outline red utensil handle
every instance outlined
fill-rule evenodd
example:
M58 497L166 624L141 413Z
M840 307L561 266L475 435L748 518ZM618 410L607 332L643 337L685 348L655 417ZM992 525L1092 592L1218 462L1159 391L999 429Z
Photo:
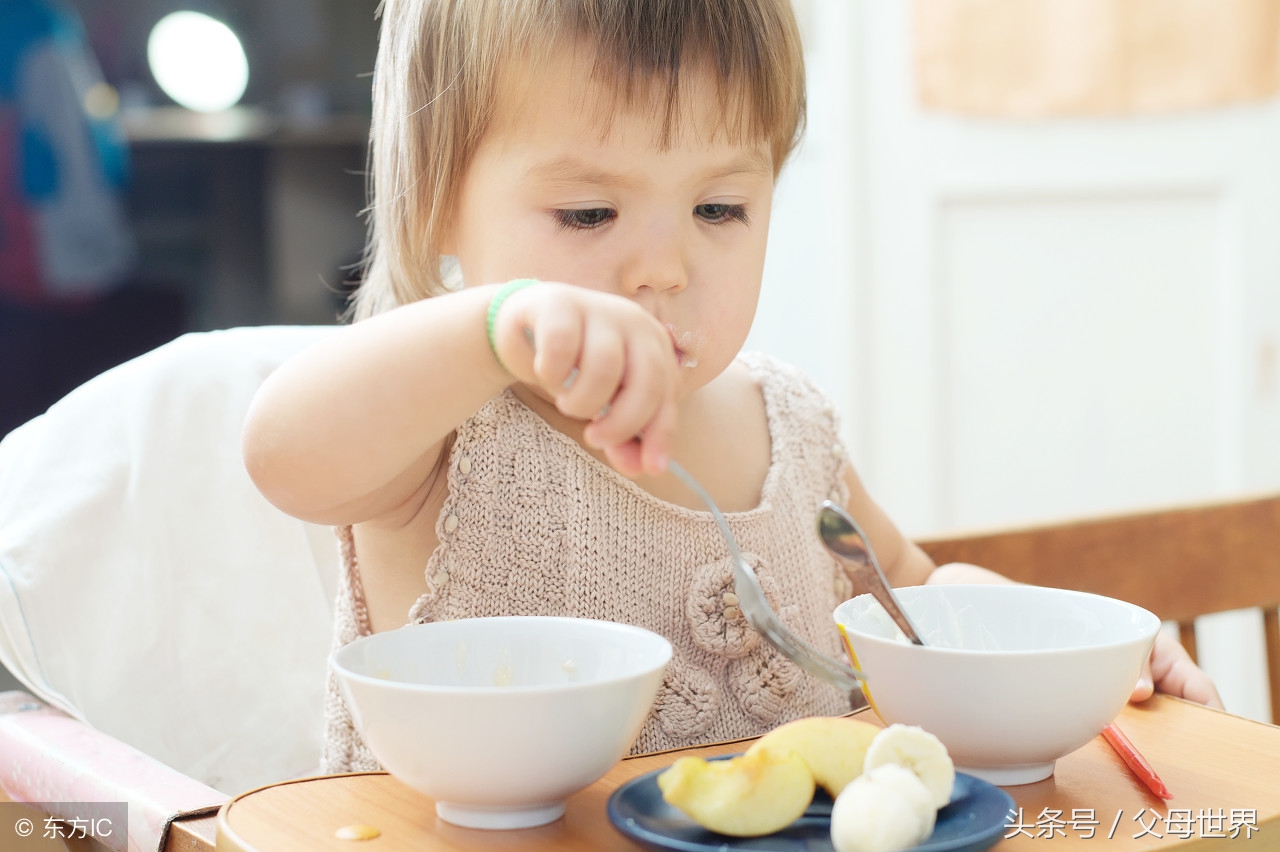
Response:
M1106 726L1102 731L1103 735L1138 779L1154 794L1164 800L1169 800L1173 797L1150 763L1141 755L1131 741L1113 723Z

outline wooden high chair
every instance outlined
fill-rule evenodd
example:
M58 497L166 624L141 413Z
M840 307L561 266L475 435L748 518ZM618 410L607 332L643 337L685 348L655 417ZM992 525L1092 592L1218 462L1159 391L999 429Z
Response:
M1236 609L1263 608L1271 719L1280 718L1280 616L1280 499L1279 495L1191 507L1186 507L922 541L918 544L938 563L961 562L983 566L1021 582L1101 594L1133 602L1178 625L1181 642L1194 660L1196 656L1194 621L1198 616Z

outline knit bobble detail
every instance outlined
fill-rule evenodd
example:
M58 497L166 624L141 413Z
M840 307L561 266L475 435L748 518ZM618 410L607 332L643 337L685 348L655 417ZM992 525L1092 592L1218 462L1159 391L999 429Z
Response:
M727 558L698 567L694 572L686 603L686 617L694 643L704 651L732 659L747 655L761 643L761 637L748 623L739 606L735 591L731 558ZM772 606L777 598L777 586L764 567L763 561L756 553L744 552L744 558L757 574L766 598Z
M801 669L770 646L765 645L760 652L731 662L727 674L742 709L751 716L763 723L770 725L783 721L783 715L804 686L804 674Z
M670 661L654 704L654 712L662 729L668 736L683 739L699 736L707 730L716 719L720 704L720 696L715 681L708 672L690 664L679 656L674 656Z

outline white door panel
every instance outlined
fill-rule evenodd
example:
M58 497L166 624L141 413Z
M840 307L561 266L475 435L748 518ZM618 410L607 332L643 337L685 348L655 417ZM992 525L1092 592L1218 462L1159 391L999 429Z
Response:
M1209 196L969 200L944 204L939 219L939 348L941 356L935 439L939 442L938 515L943 526L976 527L1197 499L1217 488L1215 457L1222 429L1214 392L1222 347L1215 318L1227 309L1203 282L1216 277L1218 203Z

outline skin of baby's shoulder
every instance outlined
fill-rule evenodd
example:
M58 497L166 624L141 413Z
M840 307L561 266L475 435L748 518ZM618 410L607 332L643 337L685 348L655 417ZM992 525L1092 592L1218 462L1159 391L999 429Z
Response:
M675 457L709 489L726 511L746 511L758 506L771 455L771 439L762 388L742 360L735 360L713 380L690 396L682 407ZM679 497L682 487L669 476L658 478L670 482L669 500L700 508L694 496Z
M767 431L763 391L760 384L741 358L731 362L721 374L694 394L702 396L696 411L705 410L704 416L719 417L730 417L742 427L756 426ZM681 432L694 425L681 423Z

